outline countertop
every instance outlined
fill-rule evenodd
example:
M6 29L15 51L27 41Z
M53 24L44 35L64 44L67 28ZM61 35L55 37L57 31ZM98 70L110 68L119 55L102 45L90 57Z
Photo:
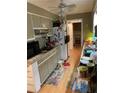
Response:
M37 62L37 58L40 58L38 57L42 58L46 56L48 53L49 55L49 52L54 50L59 46L56 46L50 50L46 51L48 52L42 53L41 53L27 60L27 67L35 62Z

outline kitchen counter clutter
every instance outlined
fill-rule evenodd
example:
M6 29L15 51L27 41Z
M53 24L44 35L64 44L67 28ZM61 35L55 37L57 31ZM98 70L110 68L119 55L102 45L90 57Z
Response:
M37 93L39 91L40 87L45 81L52 72L53 72L57 65L57 63L59 60L59 46L54 47L56 48L50 49L52 50L45 52L47 53L41 53L27 60L27 85L28 91Z
M79 92L80 93L88 93L86 92L94 93L96 92L97 78L97 72L96 59L97 55L96 54L96 47L91 47L95 45L92 44L94 43L88 44L85 42L83 47L82 50L80 58L80 63L76 69L77 69L76 73L78 74L74 76L76 77L75 78L72 84L72 91L75 93Z
M96 52L96 47L93 46L95 46L95 42L93 40L92 43L88 44L90 43L84 43L84 48L83 46L82 52L80 58L80 62L79 66L84 66L88 67L88 72L89 76L93 76L91 75L92 73L93 71L93 74L96 67L97 59L96 60L97 56L97 52L96 54L97 50Z
M83 47L80 59L80 65L86 65L90 63L92 63L96 64L96 63L97 59L96 61L97 54L96 49L97 51L96 47L95 42L94 42L90 44L88 44L85 42Z
M89 78L89 85L91 93L95 93L97 89L97 52L96 41L92 41L89 45L89 43L86 44L82 51L83 51L82 54L83 56L80 57L81 62L80 60L80 66L86 66L88 69L87 75L88 73L87 77ZM86 60L87 62L88 63L85 62Z

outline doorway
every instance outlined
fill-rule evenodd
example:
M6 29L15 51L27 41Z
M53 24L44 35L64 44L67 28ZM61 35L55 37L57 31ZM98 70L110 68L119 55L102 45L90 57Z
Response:
M81 22L76 22L78 23L73 23L73 45L74 47L81 46Z
M83 20L81 19L74 19L72 20L67 20L67 34L70 36L70 40L68 44L68 53L76 46L83 46Z

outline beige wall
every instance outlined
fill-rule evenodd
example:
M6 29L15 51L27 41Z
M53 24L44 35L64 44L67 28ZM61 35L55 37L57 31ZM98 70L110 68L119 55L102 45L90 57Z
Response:
M93 18L92 13L80 13L82 14L77 14L67 15L67 20L78 19L82 18L83 20L83 28L82 26L83 30L83 34L82 32L83 36L83 40L87 40L89 38L87 37L92 37L92 32L93 34L92 30L93 31L92 27L93 29Z

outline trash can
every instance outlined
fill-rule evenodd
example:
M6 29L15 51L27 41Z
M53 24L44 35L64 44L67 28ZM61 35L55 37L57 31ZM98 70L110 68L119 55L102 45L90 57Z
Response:
M86 78L87 76L88 67L86 66L79 66L78 69L79 76L82 78Z

